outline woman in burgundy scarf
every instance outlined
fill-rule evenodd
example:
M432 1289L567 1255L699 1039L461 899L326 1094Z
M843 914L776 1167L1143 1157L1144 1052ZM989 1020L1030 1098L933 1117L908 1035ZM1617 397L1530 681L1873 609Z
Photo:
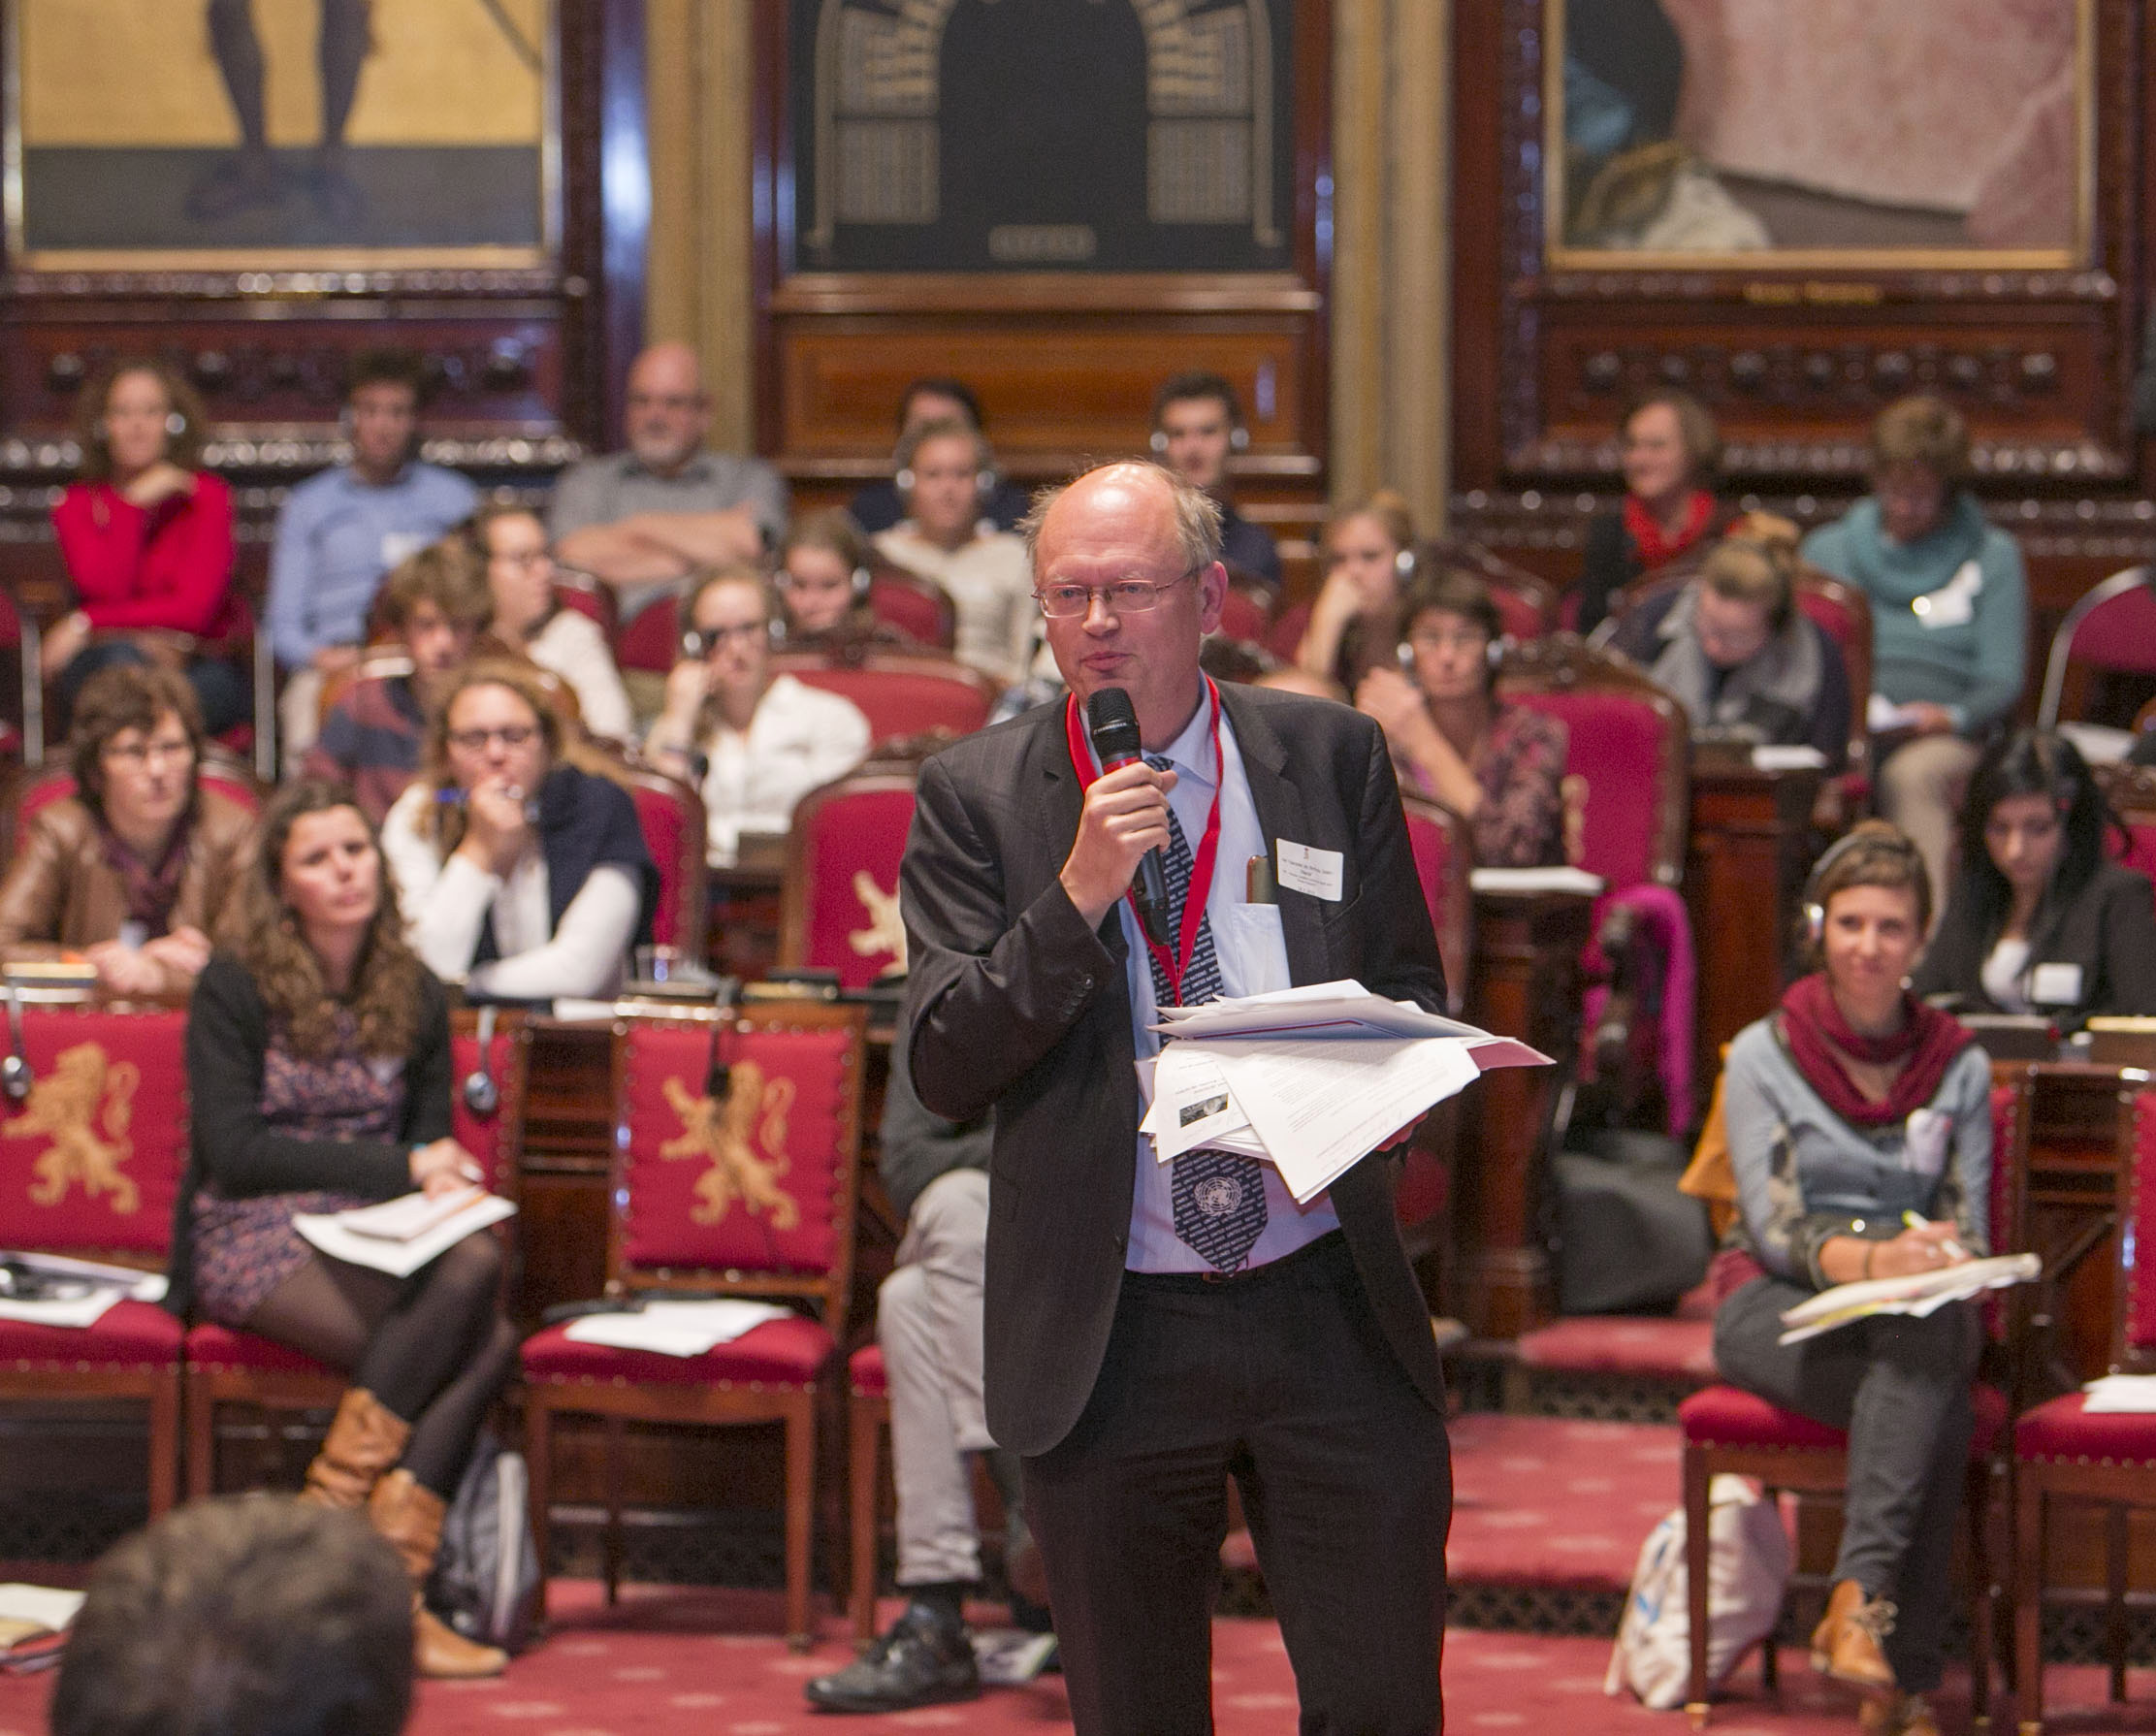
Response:
M1710 492L1721 456L1721 439L1713 417L1697 400L1681 391L1661 390L1642 398L1627 412L1621 427L1622 467L1626 489L1620 511L1593 519L1587 530L1574 628L1583 635L1592 631L1610 611L1611 599L1636 579L1702 550L1722 534L1729 516Z
M1855 1280L1930 1271L1986 1252L1991 1148L1988 1061L1955 1020L1914 1000L1904 984L1930 920L1929 880L1915 847L1888 824L1868 820L1822 856L1807 893L1817 972L1791 985L1777 1013L1746 1028L1732 1044L1725 1077L1726 1129L1741 1208L1717 1270L1724 1297L1716 1316L1715 1354L1723 1378L1848 1434L1849 1485L1834 1591L1812 1646L1814 1666L1867 1692L1860 1720L1864 1731L1937 1736L1923 1697L1939 1683L1950 1550L1972 1426L1969 1386L1982 1335L1975 1308L1956 1302L1925 1318L1877 1315L1791 1346L1779 1345L1780 1313L1821 1289Z

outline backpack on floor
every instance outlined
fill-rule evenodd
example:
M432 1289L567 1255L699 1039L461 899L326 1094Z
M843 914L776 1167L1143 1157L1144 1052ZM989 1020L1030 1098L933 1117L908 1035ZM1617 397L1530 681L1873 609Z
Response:
M541 1570L530 1526L528 1470L523 1455L505 1449L490 1430L482 1430L445 1519L429 1598L430 1605L463 1637L515 1653L531 1638L539 1603Z
M1710 1486L1709 1611L1708 1673L1710 1689L1722 1684L1750 1648L1772 1630L1778 1619L1791 1567L1790 1545L1777 1504L1762 1497L1745 1478L1718 1474ZM1605 1692L1615 1696L1628 1688L1650 1708L1665 1710L1681 1707L1689 1696L1690 1664L1685 1511L1681 1506L1658 1523L1642 1546L1605 1682Z

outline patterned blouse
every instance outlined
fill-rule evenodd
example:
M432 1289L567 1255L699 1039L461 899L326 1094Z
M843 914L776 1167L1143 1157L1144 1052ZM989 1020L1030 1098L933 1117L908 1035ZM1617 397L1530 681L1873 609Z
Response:
M1484 796L1471 823L1474 860L1479 867L1560 867L1565 862L1564 817L1561 792L1568 754L1568 728L1561 720L1527 706L1499 705L1471 763ZM1436 794L1427 779L1408 767L1409 778L1424 794Z

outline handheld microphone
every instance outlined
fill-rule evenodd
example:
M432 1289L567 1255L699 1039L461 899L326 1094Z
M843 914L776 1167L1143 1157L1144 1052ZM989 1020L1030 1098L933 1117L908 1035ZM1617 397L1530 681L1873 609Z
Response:
M1092 693L1087 704L1088 736L1105 772L1142 758L1142 738L1133 704L1125 690L1106 687ZM1134 904L1145 934L1157 947L1172 945L1167 929L1167 893L1161 852L1156 847L1142 857L1133 885Z

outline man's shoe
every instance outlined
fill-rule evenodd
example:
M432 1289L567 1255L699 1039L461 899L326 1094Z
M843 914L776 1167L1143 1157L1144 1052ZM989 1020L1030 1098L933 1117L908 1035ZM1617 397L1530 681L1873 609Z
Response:
M813 1708L847 1713L892 1713L929 1705L975 1699L981 1691L978 1668L967 1629L922 1604L913 1602L862 1656L839 1672L808 1681L803 1689Z
M1895 1679L1880 1644L1894 1625L1895 1605L1883 1599L1866 1600L1862 1586L1852 1578L1834 1586L1824 1616L1812 1637L1811 1659L1814 1669L1853 1687L1882 1691L1895 1690Z

